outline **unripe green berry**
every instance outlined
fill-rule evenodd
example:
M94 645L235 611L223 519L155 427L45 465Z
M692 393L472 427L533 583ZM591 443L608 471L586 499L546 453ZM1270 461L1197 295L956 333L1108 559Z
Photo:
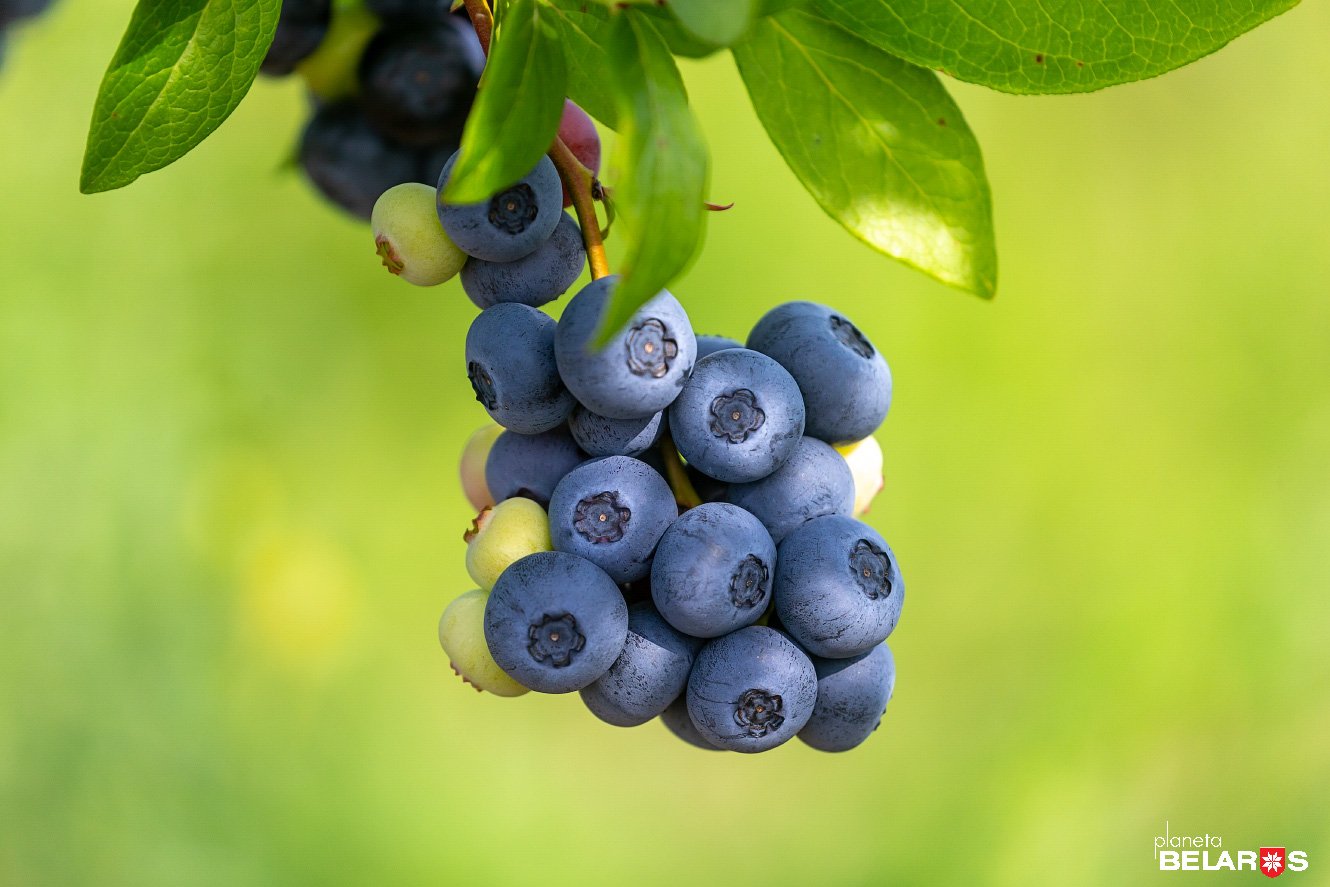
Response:
M836 447L837 451L844 457L851 470L854 482L855 496L853 516L858 517L867 513L873 500L883 487L883 455L880 445L874 437L870 436L860 441Z
M440 284L457 275L468 257L452 243L442 228L435 206L435 188L419 183L403 183L390 188L381 195L373 207L371 221L377 252L388 271L415 285L430 286Z
M502 426L492 423L475 431L468 439L463 449L459 464L459 473L464 493L472 506L478 511L494 505L493 497L488 487L485 475L486 465L490 451L498 437L504 430Z
M380 27L378 19L360 2L335 1L333 7L330 28L316 51L297 66L297 72L302 75L310 92L324 102L331 101L354 94L358 88L357 73L359 61L365 47Z
M529 692L527 688L513 680L496 664L489 650L484 633L484 616L488 594L478 589L462 594L446 608L440 620L438 629L440 644L450 660L451 667L464 681L474 686L477 691L486 691L502 697L516 697Z
M513 563L533 553L552 549L548 518L545 510L532 500L516 496L493 507L482 510L463 537L467 542L466 569L473 580L484 590L490 591L502 572Z

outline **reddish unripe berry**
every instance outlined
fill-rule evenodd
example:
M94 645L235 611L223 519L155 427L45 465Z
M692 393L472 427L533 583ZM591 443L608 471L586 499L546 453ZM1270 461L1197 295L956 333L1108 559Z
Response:
M558 131L558 136L565 144L576 158L595 175L599 173L601 160L601 143L594 123L589 115L581 108L570 100L565 100L565 105ZM565 184L563 194L564 208L573 205Z

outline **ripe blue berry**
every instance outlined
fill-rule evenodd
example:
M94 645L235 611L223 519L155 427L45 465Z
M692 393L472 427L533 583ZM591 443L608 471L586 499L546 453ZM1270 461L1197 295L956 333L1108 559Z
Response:
M554 356L555 321L535 308L515 303L503 303L488 308L475 318L468 331L465 345L467 375L477 399L496 422L520 434L536 434L554 429L567 421L576 403L559 378Z
M744 347L742 343L728 337L709 335L697 335L697 359L700 360L704 357L721 350Z
M361 106L380 131L405 145L427 148L445 141L456 142L474 96L477 79L463 24L451 19L437 24L384 28L368 43L360 59L359 72Z
M715 638L758 621L770 602L777 552L774 542L757 518L740 508L726 503L707 503L688 510L670 525L660 541L651 568L651 594L658 610L675 628L697 638Z
M582 449L592 456L604 456L619 455L635 457L645 452L658 443L667 425L663 411L646 418L626 419L612 419L595 413L579 405L574 411L569 423L572 434Z
M584 703L600 719L615 726L628 727L640 725L659 715L684 691L693 662L702 641L678 632L662 619L649 602L629 606L627 639L622 653L606 673L580 692Z
M616 582L627 583L647 576L651 568L651 558L662 535L678 514L673 492L658 472L639 460L620 455L590 461L568 472L555 488L548 507L554 548L584 557L606 571Z
M751 483L730 485L726 493L726 500L747 510L760 520L776 543L781 542L786 535L810 519L831 514L851 514L855 501L854 477L844 458L825 442L805 436L799 442L790 458L772 474Z
M817 696L817 678L813 664L805 654L780 632L763 626L750 626L707 643L698 655L688 682L687 705L692 721L705 740L722 749L750 753L764 751L784 743L797 734L812 716Z
M455 244L470 256L492 262L512 262L534 253L553 233L560 219L564 217L561 204L561 183L556 169L548 157L542 157L534 169L516 183L500 191L487 201L466 204L448 203L443 200L444 189L459 155L453 154L441 172L438 189L438 210L443 227Z
M865 741L878 726L893 692L896 678L894 659L887 644L879 644L867 653L844 659L812 658L818 679L817 700L812 716L798 735L807 744L822 751L837 752L850 750Z
M526 435L506 430L494 441L486 461L485 481L492 498L498 501L520 496L533 500L543 507L547 506L554 489L567 473L584 461L585 457L565 427L560 427L540 434Z
M320 107L311 118L303 133L299 150L299 160L306 174L323 195L347 211L368 221L377 200L388 188L415 179L418 161L415 153L388 140L375 130L353 102L340 102Z
M538 552L519 560L502 573L490 595L485 609L485 637L495 662L518 683L538 692L565 693L580 690L595 681L611 667L624 648L628 626L627 608L619 589L603 571L584 559L562 552Z
M782 625L812 655L830 658L845 658L867 652L890 636L899 619L906 590L896 560L889 546L873 528L844 515L831 515L812 519L788 535L779 545L774 587L776 610Z
M463 288L474 304L483 309L498 303L513 302L538 307L558 298L578 279L585 264L585 253L580 228L572 218L564 212L559 220L552 235L531 254L513 262L489 262L472 257L462 269L460 277Z
M580 403L596 413L616 419L648 418L668 406L678 395L695 362L696 343L687 314L677 300L664 290L640 307L629 322L601 348L595 342L618 278L612 275L589 283L572 298L562 315L556 336L556 358L565 383Z
M884 419L890 406L892 384L890 371L881 354L853 323L828 307L808 302L791 302L776 307L761 318L748 337L747 347L771 356L791 373L802 391L806 409L806 434L833 444L855 442L871 435Z
M331 20L331 0L284 0L281 6L274 36L260 68L263 73L272 76L283 76L292 73L297 65L317 49L327 33Z
M798 444L804 428L804 403L793 377L771 358L743 348L718 351L698 362L679 397L670 408L670 431L681 455L695 468L720 481L739 483L755 481L772 473L788 459Z
M694 725L688 712L686 694L681 694L660 716L660 720L670 732L683 741L698 748L710 751L718 751L722 750L707 741Z

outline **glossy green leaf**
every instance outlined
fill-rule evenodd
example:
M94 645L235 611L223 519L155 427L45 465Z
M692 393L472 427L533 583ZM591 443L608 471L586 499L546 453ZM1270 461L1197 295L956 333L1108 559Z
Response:
M631 11L622 13L612 36L611 52L620 104L620 134L612 161L615 185L613 195L617 216L613 234L627 244L620 268L621 280L616 288L601 334L606 337L622 326L639 306L669 284L692 260L702 243L709 158L700 130L689 107L686 91L669 50L646 17Z
M610 129L617 129L618 105L613 86L614 77L607 50L612 27L609 13L603 8L582 0L546 0L551 20L558 30L560 40L563 45L567 71L567 96Z
M1037 3L1015 3L1003 0L816 0L815 10L885 50L924 67L940 70L955 77L1012 93L1059 93L1082 92L1156 76L1212 53L1241 34L1296 5L1297 0L1190 0L1181 3L1156 0L1047 0Z
M668 7L687 30L697 37L711 44L728 46L744 35L756 13L756 0L670 0Z
M559 40L559 32L549 20L551 11L534 0L514 0L506 6L493 35L489 59L463 133L459 156L444 193L445 199L459 204L483 201L516 182L535 167L555 139L563 109L567 78L563 47Z
M821 18L797 10L760 20L733 52L757 114L785 161L825 211L865 243L950 285L990 298L995 288L996 264L989 191L977 142L935 74L895 58Z
M80 181L80 191L90 194L126 186L143 174L168 166L200 143L230 115L249 90L274 35L281 0L140 0L100 87L94 107Z

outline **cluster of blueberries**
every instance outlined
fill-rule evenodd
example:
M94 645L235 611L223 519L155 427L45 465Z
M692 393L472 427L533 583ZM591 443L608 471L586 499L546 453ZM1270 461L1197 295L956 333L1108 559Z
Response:
M7 34L10 27L30 18L40 15L51 5L52 0L0 0L0 63L4 57Z
M449 0L365 0L347 4L336 0L283 0L276 35L260 70L271 76L303 75L309 87L314 111L304 130L299 149L299 162L306 175L326 197L352 214L368 220L375 201L390 187L405 182L435 182L446 159L457 149L484 62L482 49L465 15L451 13Z
M877 531L856 519L856 477L846 452L868 440L887 414L892 391L889 367L869 339L839 311L811 302L788 302L769 311L750 332L745 345L724 337L696 336L682 304L666 291L655 296L603 344L599 336L618 278L596 279L572 296L557 322L539 309L573 282L529 263L565 222L557 176L544 159L533 173L484 204L437 205L443 231L470 259L506 269L475 301L483 308L466 335L467 373L477 398L497 425L474 436L463 457L463 482L481 513L468 535L467 569L480 588L451 603L440 622L440 639L456 671L476 687L503 695L579 692L589 710L612 725L634 726L658 717L678 736L700 747L758 753L797 737L815 748L838 752L859 745L877 727L894 687L895 667L886 641L899 620L905 591L895 554Z

